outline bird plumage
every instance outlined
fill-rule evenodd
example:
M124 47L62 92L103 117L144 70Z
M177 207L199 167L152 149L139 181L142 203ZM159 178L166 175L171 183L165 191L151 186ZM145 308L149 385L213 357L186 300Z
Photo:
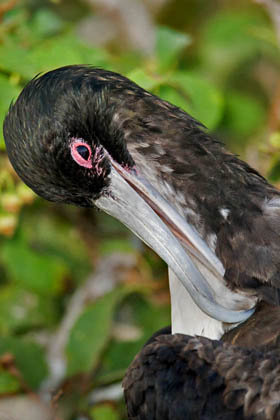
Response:
M132 363L123 382L128 410L129 418L134 420L159 419L181 420L194 419L208 420L213 419L253 419L264 420L280 418L279 393L280 356L278 351L263 352L257 349L247 349L202 337L193 337L186 335L177 334L173 335L160 335L151 343L143 348Z
M49 200L84 206L97 206L109 212L134 229L134 225L126 212L128 204L133 219L133 203L123 200L126 191L140 197L134 213L143 204L153 219L149 226L149 217L142 218L139 210L140 227L134 230L143 240L163 253L180 281L188 274L177 261L184 251L193 251L192 258L201 273L195 271L186 288L202 314L220 323L219 339L223 332L249 317L256 302L265 302L275 315L270 324L275 329L279 319L280 267L280 192L266 181L257 171L226 150L222 144L208 134L204 127L181 109L147 92L123 76L103 70L84 66L67 66L34 78L24 89L16 102L11 106L4 123L4 135L10 160L23 180L40 195ZM280 418L280 391L277 381L279 358L276 346L254 348L257 343L262 343L267 330L264 321L268 315L258 304L256 314L232 333L238 346L233 347L228 335L224 335L224 342L205 338L179 334L158 336L141 351L129 369L124 382L129 418L144 419L229 418ZM189 238L163 214L166 200L192 229ZM165 226L169 234L165 242L149 242L153 226L159 222L159 218L163 219L162 232ZM237 340L246 329L248 335L258 332L250 348L242 349L242 340ZM197 233L205 242L205 256L200 260L200 251L192 240ZM257 319L257 323L250 331L246 326ZM169 239L177 238L168 251ZM220 305L216 318L213 306ZM241 310L236 322L234 314ZM141 222L145 231L141 237ZM161 195L158 202L155 190ZM152 193L147 197L146 188ZM228 315L223 309L232 311ZM260 379L266 373L266 380Z
M265 303L260 303L254 315L245 323L225 334L222 341L213 340L203 337L193 337L179 334L171 335L168 328L161 330L155 334L137 355L129 368L123 381L125 396L130 420L162 419L169 420L186 420L197 419L206 420L219 419L238 420L242 419L259 420L272 420L280 418L280 405L279 401L280 389L280 344L279 327L280 307L272 307Z

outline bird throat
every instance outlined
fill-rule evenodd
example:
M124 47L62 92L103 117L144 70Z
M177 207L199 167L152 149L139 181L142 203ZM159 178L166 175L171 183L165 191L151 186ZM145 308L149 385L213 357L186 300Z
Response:
M178 278L176 276L170 268L169 270L169 282L171 301L171 313L172 335L177 333L195 336L203 336L212 339L219 340L225 332L224 325L222 322L212 318L200 310Z

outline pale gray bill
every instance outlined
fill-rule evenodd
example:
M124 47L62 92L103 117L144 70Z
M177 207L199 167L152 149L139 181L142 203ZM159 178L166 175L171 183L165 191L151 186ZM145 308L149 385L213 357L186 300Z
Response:
M203 239L199 235L195 228L188 223L172 206L166 199L161 196L157 189L150 184L144 176L134 170L130 171L126 170L109 156L112 165L116 170L156 213L164 223L169 230L178 240L195 265L204 279L208 284L216 301L222 306L234 310L247 310L252 308L256 305L257 297L252 293L236 293L230 290L225 283L224 276L225 270L221 262Z
M110 191L94 202L97 207L119 220L125 225L160 256L174 272L198 306L203 311L208 315L223 322L232 323L237 323L242 322L249 318L254 311L254 308L247 310L234 310L234 308L226 308L217 301L212 289L185 251L180 243L149 205L140 196L126 181L117 171L113 166L110 175L111 180L110 185ZM235 302L237 294L227 289L227 293L233 294L233 302Z

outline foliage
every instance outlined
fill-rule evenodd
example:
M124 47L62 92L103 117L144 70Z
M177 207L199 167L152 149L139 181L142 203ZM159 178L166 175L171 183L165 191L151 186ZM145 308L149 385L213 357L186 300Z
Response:
M139 243L117 222L94 212L49 204L38 198L17 178L9 164L1 131L0 139L0 394L13 394L37 391L49 374L47 353L48 341L61 326L71 299L83 286L99 260L106 255L121 251L138 257L138 268L110 292L96 299L89 299L71 328L65 344L66 370L58 389L66 380L79 387L81 381L84 386L78 397L78 402L67 418L77 415L79 408L93 419L119 419L124 417L123 403L88 405L88 396L93 389L119 382L133 357L153 332L169 323L168 293L165 267L150 250L139 248ZM78 30L86 16L94 12L83 2L67 5L67 1L33 1L12 3L2 15L0 1L0 122L1 126L11 101L15 99L26 82L37 74L63 65L83 63L99 66L125 74L138 84L189 112L229 145L232 150L243 155L256 167L268 175L275 184L280 180L280 138L279 125L280 83L277 75L280 66L279 49L273 24L265 10L249 1L216 2L213 8L208 5L205 12L182 1L169 1L168 10L153 18L156 41L153 55L146 55L135 49L122 49L117 45L93 46L92 40L81 38ZM192 16L192 24L178 24L181 13ZM118 332L123 324L130 325L131 337Z

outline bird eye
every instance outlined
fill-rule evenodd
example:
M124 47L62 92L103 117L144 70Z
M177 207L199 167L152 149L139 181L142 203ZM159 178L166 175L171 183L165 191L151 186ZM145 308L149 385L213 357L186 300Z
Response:
M76 149L79 154L83 159L88 160L89 156L90 156L90 152L88 148L87 147L83 145L80 145L76 147Z
M74 140L70 147L71 149L71 153L72 157L76 162L78 164L87 168L92 168L92 163L90 158L91 158L92 153L91 149L89 145L83 141L78 139L79 140Z

